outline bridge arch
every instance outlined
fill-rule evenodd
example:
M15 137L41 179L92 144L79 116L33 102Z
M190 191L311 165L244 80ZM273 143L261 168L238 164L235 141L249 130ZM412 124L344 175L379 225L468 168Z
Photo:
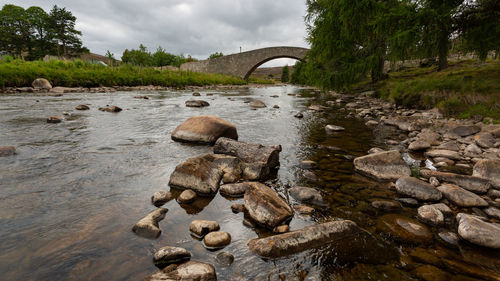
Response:
M259 66L268 61L279 58L290 58L303 61L308 50L308 49L297 47L269 47L221 57L195 62L191 62L181 65L181 70L201 72L212 73L218 73L238 76L243 79L247 80L252 72Z

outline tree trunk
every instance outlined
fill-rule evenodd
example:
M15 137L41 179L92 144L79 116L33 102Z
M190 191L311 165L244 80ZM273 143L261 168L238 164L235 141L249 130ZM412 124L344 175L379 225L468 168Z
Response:
M440 71L446 69L448 65L447 61L448 51L448 37L447 33L443 33L440 39L439 40L438 47L439 55L438 53L439 59L438 71Z

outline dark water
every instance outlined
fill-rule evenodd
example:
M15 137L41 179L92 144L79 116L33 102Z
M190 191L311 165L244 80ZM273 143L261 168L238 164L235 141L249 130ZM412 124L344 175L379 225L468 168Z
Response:
M19 151L16 156L0 158L0 280L140 280L156 270L151 260L155 249L168 245L183 247L191 251L194 260L208 262L215 266L219 280L245 277L249 280L279 280L281 274L288 280L411 280L417 280L415 268L427 263L408 256L416 247L395 242L375 230L376 219L380 214L368 205L372 200L393 198L397 195L384 184L378 184L353 173L352 157L363 155L373 146L385 148L384 141L387 136L397 137L397 133L389 128L381 127L374 130L367 128L361 120L344 118L346 114L333 109L322 113L306 111L308 104L324 100L296 87L269 87L219 91L202 91L202 98L212 104L206 108L186 108L183 103L192 97L190 92L130 92L91 94L66 94L61 97L29 95L0 95L0 146L15 145ZM170 138L171 131L191 115L216 115L235 124L241 140L283 146L280 156L281 166L277 181L272 185L293 204L286 191L288 187L300 184L319 187L324 193L330 205L311 216L295 216L290 224L292 231L314 223L340 219L352 219L386 244L387 252L397 251L396 257L378 265L344 262L331 256L327 248L313 249L279 260L263 260L250 253L247 246L248 240L269 233L243 225L243 215L231 213L230 205L243 200L229 200L219 195L209 199L198 200L192 208L184 209L173 200L164 206L170 210L159 226L164 231L158 240L149 240L137 236L130 230L138 220L154 209L150 202L151 195L158 190L169 190L168 179L175 166L190 157L211 152L211 147L175 143ZM463 275L481 277L482 270L490 280L500 279L498 261L492 260L490 252L473 248L448 249L435 242L420 249L428 254L437 249L439 253L466 266L440 266L450 278ZM235 262L229 267L219 266L215 260L216 252L209 251L189 235L188 224L193 219L215 219L232 237L232 243L223 250L235 255ZM318 168L313 171L319 179L313 182L303 175L306 171L299 167L300 160L318 161ZM252 111L243 99L249 97L262 99L269 107ZM48 125L44 120L51 115L59 115L65 111L72 113L64 123ZM323 127L327 124L341 125L347 129L343 133L326 134ZM117 114L98 111L98 106L118 105L125 110ZM91 111L73 111L78 104L89 104ZM401 215L415 217L415 209L405 208ZM134 99L137 94L148 94L150 100ZM298 111L305 112L303 120L292 117ZM349 256L356 257L363 253L351 252ZM276 103L280 109L271 108Z

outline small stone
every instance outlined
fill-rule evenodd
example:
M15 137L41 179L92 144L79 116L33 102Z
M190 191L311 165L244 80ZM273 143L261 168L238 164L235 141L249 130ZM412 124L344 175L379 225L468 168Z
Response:
M417 211L418 213L418 218L425 223L436 226L441 225L444 223L444 217L443 213L436 208L431 205L425 205L420 207L419 207Z
M216 259L219 264L224 266L228 266L232 264L234 261L234 257L231 253L227 252L221 252L217 254Z
M47 123L61 123L63 121L63 117L61 116L51 116L47 118Z
M214 231L212 232L211 232L206 235L205 236L203 240L204 244L205 247L209 249L219 249L224 247L230 244L231 240L231 236L226 232L220 231Z
M263 101L259 100L252 100L254 101L250 102L250 107L255 108L265 108L266 106L266 105Z
M170 191L159 191L154 193L151 199L153 205L154 205L157 207L159 207L163 205L172 199L173 196L172 195Z
M196 96L200 96L202 95L198 92L195 92L191 95Z
M219 224L215 221L201 220L195 220L190 223L190 224L189 228L192 234L193 234L198 237L202 237L211 232L219 230L220 228Z
M186 189L181 193L177 199L177 202L181 204L188 204L194 201L195 198L197 197L196 192L193 191L189 189Z
M381 200L376 200L378 201L374 201L371 203L372 207L376 208L376 209L389 212L399 211L403 208L402 207L400 203L395 201Z
M370 148L372 149L368 150L368 154L372 154L377 153L384 152L384 150L380 148L376 147L373 147L375 148Z
M412 151L420 151L429 149L431 146L428 142L420 140L417 140L409 144L409 146L408 149Z
M396 189L398 193L406 196L410 196L419 200L428 201L436 201L441 199L442 195L438 190L431 185L425 182L415 178L411 177L402 177L397 180L396 185Z
M149 214L145 217L135 224L133 228L132 227L133 232L143 237L151 239L159 237L161 233L158 223L164 218L166 213L167 213L168 209L163 208L159 208L149 213Z
M457 234L453 232L447 231L443 231L445 232L439 232L438 235L447 246L455 248L458 247L459 242L459 238Z
M185 102L186 107L205 107L211 105L207 102L202 100L189 100Z
M475 155L479 155L483 152L482 151L476 144L470 144L465 148L464 153L465 155L473 157Z
M164 269L158 271L145 278L144 281L176 280L191 280L216 281L217 279L215 269L212 265L196 261L188 261L177 266L173 264L164 268Z
M301 214L307 215L312 214L315 210L314 208L304 205L294 205L293 208L294 209L296 213Z
M325 130L328 132L338 132L343 131L346 129L342 127L341 126L331 125L326 125Z
M227 196L230 197L243 197L244 194L246 190L249 186L248 183L244 182L243 183L239 183L225 184L220 186L220 191L221 195Z
M181 261L189 260L191 257L191 253L184 248L167 246L161 248L157 251L155 253L153 257L153 262L157 267L162 268L170 264L177 263Z
M287 225L282 225L278 226L273 229L273 233L282 234L280 233L285 233L289 231L289 226Z
M238 213L247 211L246 210L246 209L244 205L245 204L240 204L236 203L231 205L231 210L232 208L233 213Z
M83 105L79 105L74 108L77 110L89 110L90 108L89 106L82 104Z
M491 217L500 220L500 210L494 207L489 207L483 210L489 217Z
M280 108L279 105L274 105L273 108L278 109Z
M300 163L299 167L303 169L314 169L317 165L318 164L314 161L310 160L304 160Z
M401 203L405 206L412 207L417 207L419 206L419 202L415 199L413 198L397 198L395 200Z
M440 183L436 177L431 177L429 178L429 182L432 186L436 187L440 185Z
M8 146L4 147L0 147L0 157L3 156L10 156L16 154L16 148L13 146Z
M299 118L299 119L304 117L302 113L298 112L300 113L295 114L294 117Z
M369 127L376 126L380 123L374 120L370 120L366 122L365 125Z
M317 190L309 187L296 186L294 187L289 189L289 192L292 197L298 201L312 204L321 205L325 205L325 201L324 201L320 191Z
M108 106L106 107L100 107L99 110L102 111L116 113L122 111L122 109L120 107L116 106Z

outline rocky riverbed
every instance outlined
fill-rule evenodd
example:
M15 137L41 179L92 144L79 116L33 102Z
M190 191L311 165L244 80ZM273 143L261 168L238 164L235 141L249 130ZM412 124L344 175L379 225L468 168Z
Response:
M500 216L499 126L477 121L445 119L435 110L424 111L399 108L390 103L370 98L368 93L357 96L347 96L289 87L184 91L162 90L94 94L65 92L61 97L27 93L1 95L1 132L6 136L0 144L2 189L6 192L0 204L3 241L0 245L1 269L9 279L16 280L30 274L36 280L67 279L136 279L157 280L171 279L234 280L358 280L370 278L377 280L500 280ZM207 106L191 108L192 100L207 100ZM47 116L62 116L58 123L46 123ZM97 110L114 106L124 110Z

